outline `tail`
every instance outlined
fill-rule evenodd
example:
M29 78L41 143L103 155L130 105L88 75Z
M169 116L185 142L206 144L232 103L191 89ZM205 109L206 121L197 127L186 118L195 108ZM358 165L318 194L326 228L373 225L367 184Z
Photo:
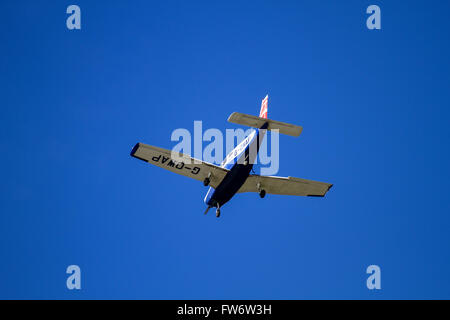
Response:
M268 113L268 95L266 95L266 96L262 101L261 106L260 113L259 117L267 119Z
M302 127L300 126L282 122L268 119L268 95L262 100L260 113L259 117L251 115L241 113L237 112L233 112L228 119L229 122L247 126L257 128L261 128L266 125L267 130L278 130L282 134L293 136L299 136L302 131Z

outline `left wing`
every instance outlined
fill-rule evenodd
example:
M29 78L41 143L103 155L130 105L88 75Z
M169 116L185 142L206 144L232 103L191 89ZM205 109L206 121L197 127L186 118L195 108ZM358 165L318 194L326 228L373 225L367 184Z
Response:
M218 186L228 172L228 170L212 164L195 159L187 155L181 153L177 153L179 159L174 159L172 156L172 151L165 149L148 145L141 143L137 143L131 151L131 156L175 173L189 177L203 182L209 176L210 181L209 185L215 188Z
M329 183L327 183L309 180L291 177L266 176L254 175L250 175L237 193L250 192L259 192L260 189L265 190L267 194L271 194L305 196L314 196L323 197L333 185Z

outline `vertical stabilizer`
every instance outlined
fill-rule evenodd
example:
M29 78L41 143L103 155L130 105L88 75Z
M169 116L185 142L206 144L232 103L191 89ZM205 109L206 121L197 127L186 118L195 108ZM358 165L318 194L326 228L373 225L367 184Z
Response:
M266 95L266 96L262 101L261 106L260 113L259 117L267 119L268 113L268 95Z

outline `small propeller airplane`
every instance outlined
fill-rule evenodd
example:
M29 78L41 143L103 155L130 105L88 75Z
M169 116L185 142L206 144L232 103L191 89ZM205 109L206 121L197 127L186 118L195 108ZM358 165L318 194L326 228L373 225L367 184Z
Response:
M165 169L203 182L204 186L210 186L204 201L207 206L205 215L211 207L216 207L216 216L220 218L220 208L232 198L236 193L257 192L262 199L267 194L324 197L333 184L291 177L265 176L250 174L261 144L267 130L279 130L280 133L292 136L299 136L302 130L301 126L281 122L268 119L268 95L262 101L259 117L236 112L232 113L228 119L229 122L255 128L236 148L229 153L220 166L196 159L181 153L177 153L177 158L173 157L172 151L140 143L135 144L131 152L131 156Z

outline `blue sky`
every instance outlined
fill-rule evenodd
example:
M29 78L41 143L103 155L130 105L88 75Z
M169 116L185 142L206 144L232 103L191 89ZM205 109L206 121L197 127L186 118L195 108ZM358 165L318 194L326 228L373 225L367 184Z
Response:
M347 299L450 298L449 148L450 64L448 14L450 6L446 1L343 1L192 1L7 1L0 3L0 52L1 131L0 298L79 299L121 298L172 299ZM225 121L232 111L259 115L260 100L269 93L269 118L303 125L303 134L298 138L280 136L280 174L335 183L325 199L269 195L261 201L257 194L240 194L223 207L220 220L212 214L203 216L206 188L199 182L156 168L128 156L136 141L171 149L170 135L175 128L193 129L193 120L203 120L203 128L237 128ZM82 291L66 290L66 268L73 263L82 269ZM71 31L66 28L66 7L72 3L81 6L82 30ZM366 287L366 268L373 263L381 267L382 290L370 292ZM366 7L373 3L381 7L382 29L371 31L366 28Z

